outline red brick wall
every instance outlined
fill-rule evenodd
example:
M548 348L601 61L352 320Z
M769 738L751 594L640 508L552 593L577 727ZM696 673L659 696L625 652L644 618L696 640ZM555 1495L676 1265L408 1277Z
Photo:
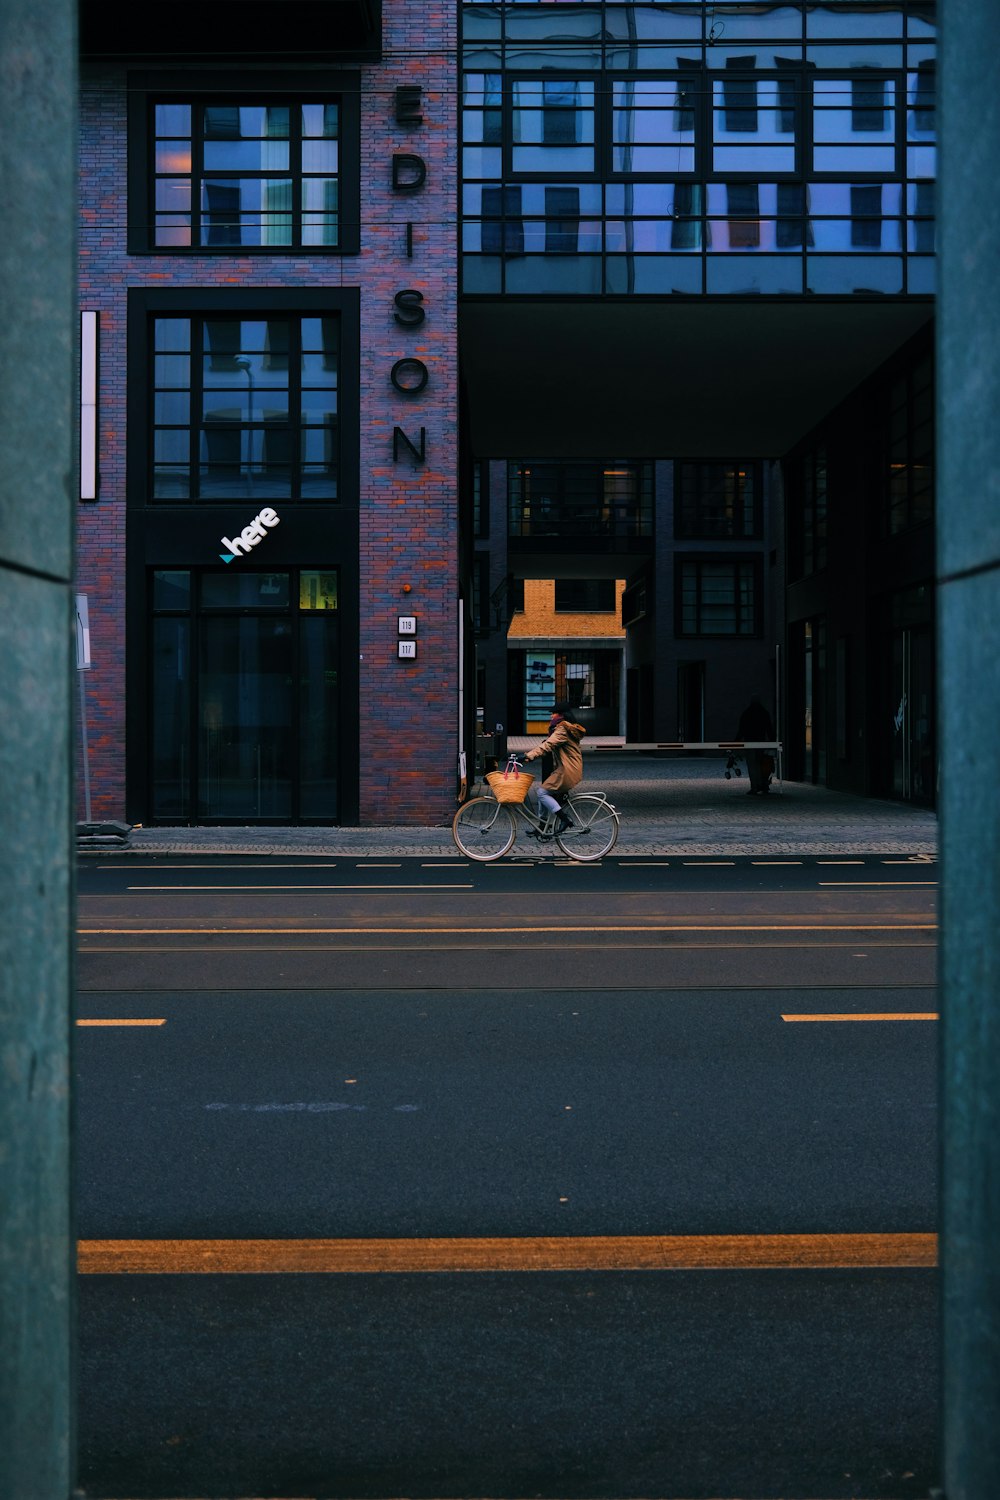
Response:
M362 259L361 620L361 819L373 823L440 823L455 806L457 743L457 246L455 217L458 149L456 84L457 6L441 0L418 6L392 0L383 8L384 61L364 74L362 124ZM392 152L418 154L427 164L427 181L419 193L394 193L391 184ZM419 395L400 396L388 380L393 363L403 357L419 357L429 370L428 385ZM404 287L421 291L427 318L417 330L399 327L393 319L393 296ZM421 86L423 124L405 127L395 123L394 92L398 85ZM417 659L412 665L397 658L397 616L403 613L417 616ZM417 466L403 446L400 463L392 463L393 425L401 427L418 447L420 426L426 429L426 463ZM406 222L413 222L413 259L406 258Z

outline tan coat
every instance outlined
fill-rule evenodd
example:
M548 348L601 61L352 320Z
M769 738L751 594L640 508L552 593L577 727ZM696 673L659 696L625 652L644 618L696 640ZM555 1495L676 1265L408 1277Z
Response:
M546 752L552 754L554 761L553 771L542 783L543 790L552 793L569 791L581 781L583 774L583 767L580 743L586 732L584 727L568 719L563 719L543 742L526 755L525 760L534 760Z

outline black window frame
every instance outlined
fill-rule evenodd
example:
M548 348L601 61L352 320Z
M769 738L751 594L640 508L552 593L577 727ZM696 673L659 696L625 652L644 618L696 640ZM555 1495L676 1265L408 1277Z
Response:
M339 325L337 394L339 449L336 499L285 498L270 500L261 495L259 504L289 508L302 514L357 509L359 492L360 370L360 298L356 289L344 288L130 288L128 299L128 362L135 375L128 383L127 408L128 433L126 485L127 505L153 512L176 510L189 514L247 510L249 497L153 498L153 467L154 321L159 317L258 319L268 316L295 318L338 317Z
M720 459L688 459L674 461L674 535L676 540L693 541L714 541L744 543L763 539L764 531L764 511L762 491L762 464L756 460ZM735 501L733 527L728 530L687 519L692 509L700 510L696 497L693 506L686 504L686 498L697 484L699 472L709 468L716 468L735 475ZM746 493L749 485L739 483L741 474L749 478L751 523L748 530L746 520L747 510Z
M617 538L622 537L653 537L655 526L655 487L654 466L651 460L508 458L506 462L506 522L508 539L540 536ZM635 525L620 524L613 494L608 496L606 479L620 475L634 482L634 503L624 507L627 522L630 512ZM539 472L543 488L537 497L533 497L531 479L534 471ZM580 494L593 495L593 507L577 498ZM607 529L601 524L606 512L609 522ZM578 488L581 479L585 480L585 489ZM526 493L524 483L526 474L529 480Z
M585 579L555 578L554 583L553 608L555 613L592 614L618 614L617 582L612 578L589 578Z
M674 572L675 634L679 640L749 640L763 638L763 568L761 554L723 552L710 553L684 551L675 555ZM707 567L727 567L732 570L737 621L739 617L737 569L749 568L753 586L752 614L753 621L751 630L719 631L706 631L702 628L701 581L701 570ZM699 602L697 608L697 628L689 631L684 626L684 584L685 570L697 567Z
M332 69L324 74L330 86L318 90L314 73L237 73L129 73L128 78L128 252L134 255L171 256L274 256L319 257L352 255L360 253L360 73ZM291 245L214 244L164 245L155 244L155 104L188 104L195 108L224 100L235 105L288 104L294 109L301 104L339 104L338 159L338 243L332 246L301 243L301 173L287 172L294 184L294 200L298 207ZM192 200L205 173L191 164Z

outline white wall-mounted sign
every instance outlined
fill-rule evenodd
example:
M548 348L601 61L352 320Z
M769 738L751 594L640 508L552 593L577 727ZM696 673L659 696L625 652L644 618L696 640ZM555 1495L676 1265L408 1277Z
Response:
M398 658L403 659L412 659L416 658L417 648L415 640L399 640L397 644L398 648Z
M417 634L417 624L416 617L412 616L400 616L398 619L398 634L402 636L406 635L413 636Z
M88 601L88 595L81 593L76 593L76 664L78 669L82 670L91 668L91 654Z
M82 311L80 315L81 324L80 343L80 500L93 501L97 499L98 470L97 463L98 331L98 313L94 311Z
M268 530L277 526L281 520L272 508L264 507L252 522L242 530L234 540L224 536L220 539L227 551L220 554L222 560L228 564L241 554L247 553L264 539Z

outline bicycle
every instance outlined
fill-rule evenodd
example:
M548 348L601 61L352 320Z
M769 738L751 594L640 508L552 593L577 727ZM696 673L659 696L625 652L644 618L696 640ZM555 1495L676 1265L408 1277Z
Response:
M500 801L491 790L464 803L454 815L452 826L453 839L459 850L473 860L487 863L501 858L513 847L517 832L517 814L529 827L527 836L544 841L554 839L562 852L572 859L583 862L596 861L611 851L617 840L620 828L618 813L603 793L570 791L561 810L571 823L557 834L555 826L558 815L540 809L537 813L522 801ZM524 763L513 753L508 757L504 777L520 772Z

